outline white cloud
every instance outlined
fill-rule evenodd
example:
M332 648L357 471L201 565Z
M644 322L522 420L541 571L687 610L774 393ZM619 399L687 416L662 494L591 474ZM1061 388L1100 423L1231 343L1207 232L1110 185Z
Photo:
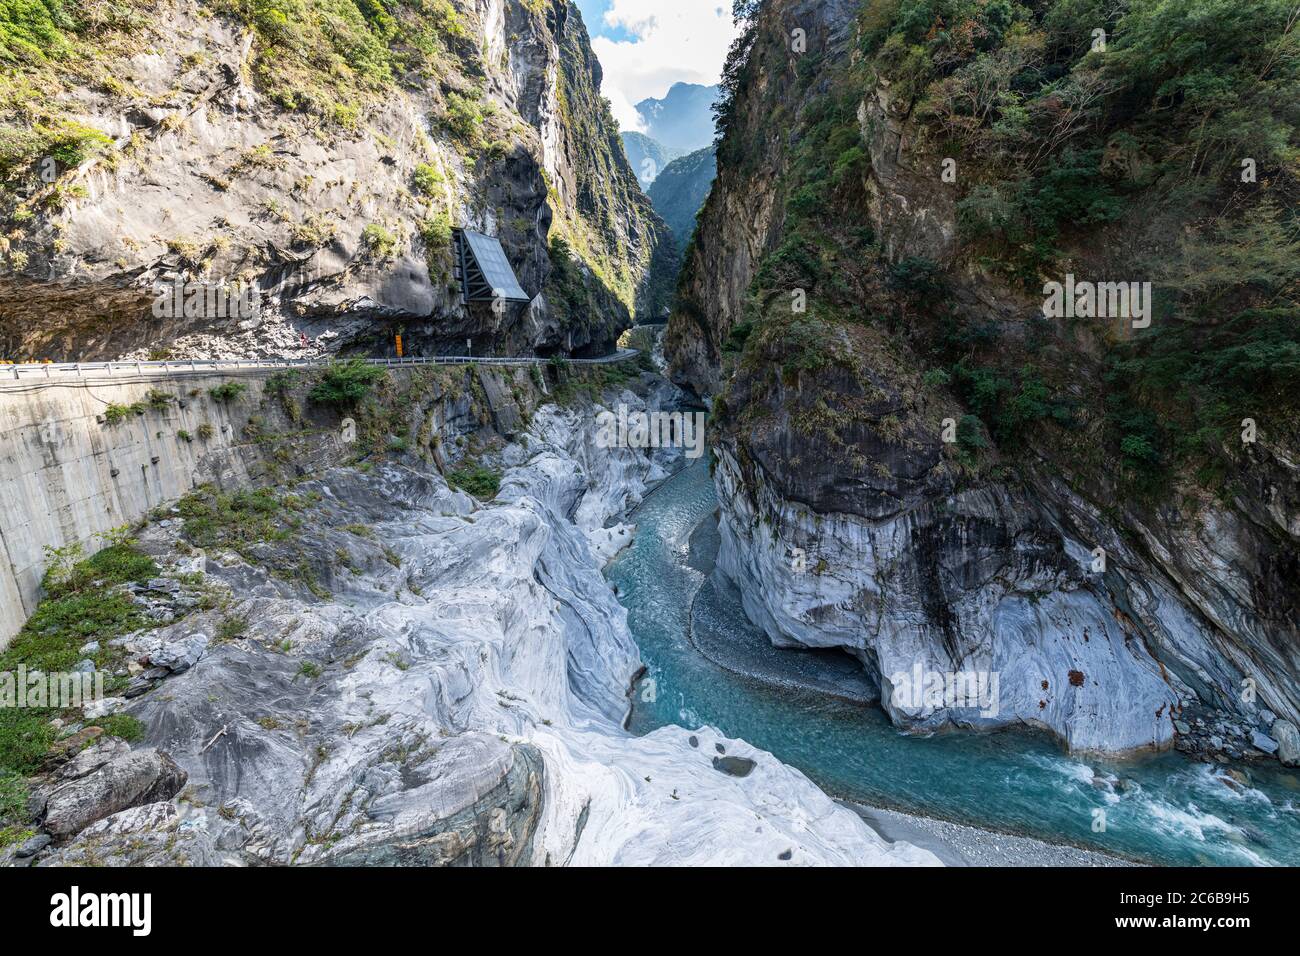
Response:
M698 0L612 0L604 16L605 26L627 32L632 40L615 40L597 35L592 44L604 71L603 94L612 102L615 116L626 130L643 128L632 105L650 97L662 97L675 82L711 85L718 82L728 50L736 34L728 0L707 5Z
M621 90L612 86L607 74L602 85L602 94L610 101L612 114L623 132L644 132L648 131L648 126L636 110L634 105L624 94Z

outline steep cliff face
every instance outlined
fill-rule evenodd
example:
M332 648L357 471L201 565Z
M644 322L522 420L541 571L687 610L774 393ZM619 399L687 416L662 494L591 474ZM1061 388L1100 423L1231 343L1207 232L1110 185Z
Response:
M0 174L5 186L0 216L6 223L0 291L0 352L10 358L296 355L343 349L383 350L401 330L410 350L460 350L470 337L478 350L599 352L608 348L637 312L663 309L665 228L637 187L599 91L600 73L577 9L562 0L421 0L385 5L338 0L221 0L212 4L180 0L162 6L118 5L108 20L99 8L31 6L4 36L8 75L0 91ZM452 274L451 229L457 225L499 236L530 302L495 310L489 305L462 306ZM177 279L256 289L257 311L208 308L192 316L156 315L157 285Z
M731 93L731 130L719 149L717 179L701 214L694 246L688 249L679 287L679 298L665 340L674 380L703 394L716 391L727 336L734 327L744 322L749 286L765 254L771 250L781 234L784 212L778 201L779 181L792 163L790 130L792 123L820 94L822 83L807 81L818 69L832 69L848 55L847 45L855 5L852 0L808 1L764 5L756 23L739 38L733 57L744 51L743 90ZM816 62L792 58L788 41L795 24L809 35L810 49L817 50Z
M1292 29L1281 4L1264 4L1239 23L1209 3L1134 3L1114 12L1092 5L931 2L812 4L763 2L729 66L718 181L704 211L666 339L675 379L715 399L723 544L719 565L742 585L749 613L778 643L850 649L882 686L882 704L899 725L922 728L1038 725L1078 749L1117 751L1169 745L1207 753L1193 714L1216 707L1227 730L1212 750L1258 756L1300 713L1300 546L1296 272L1294 148L1296 69L1281 52ZM1046 312L1047 282L1151 282L1147 316ZM996 714L899 692L896 682L921 673L999 673L1002 692ZM1092 28L1105 27L1110 46L1090 51ZM1200 95L1212 80L1230 92L1215 102Z

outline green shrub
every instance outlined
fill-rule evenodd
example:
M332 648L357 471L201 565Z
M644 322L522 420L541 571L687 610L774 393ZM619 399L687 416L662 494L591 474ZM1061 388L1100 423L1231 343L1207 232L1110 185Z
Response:
M358 106L340 103L335 103L330 106L329 116L336 126L349 130L355 130L359 125L361 117L361 110Z
M35 835L35 831L28 827L17 825L10 826L0 826L0 849L24 842Z
M968 452L975 452L989 447L984 435L984 428L982 420L978 416L967 414L959 420L957 428L957 441L959 446Z
M291 369L275 373L268 379L265 387L264 394L267 398L277 399L281 408L290 421L297 424L302 422L302 410L299 404L294 400L293 391L298 385L301 376L299 370Z
M429 256L442 255L450 249L453 228L450 216L445 212L433 217L422 220L420 226L421 237L425 242Z
M462 468L451 471L447 476L448 483L452 488L465 491L481 500L492 500L500 490L502 475L500 471L494 470L480 464L467 463Z
M275 372L267 381L265 388L265 394L282 399L297 385L301 374L296 368Z
M451 218L447 213L441 212L433 217L424 219L419 223L419 232L425 244L425 257L430 277L435 283L444 284L451 280L451 248L453 229Z
M404 27L413 35L424 28L417 10L398 20L403 8L391 8L376 0L214 0L216 10L252 25L261 41L255 48L254 74L273 100L286 108L309 112L345 127L354 126L359 116L359 103L365 95L382 89L392 83L400 59L391 47Z
M1147 438L1139 435L1126 435L1121 442L1121 450L1127 463L1132 466L1145 467L1159 463L1160 457L1156 448Z
M388 229L378 224L369 224L362 231L362 242L367 251L375 257L382 260L391 258L397 250L398 240Z
M192 492L180 501L177 506L183 519L182 534L193 545L204 548L227 547L245 554L252 544L285 541L297 523L287 503L271 489L243 490L231 493L222 493L206 487Z
M107 547L88 558L82 560L79 548L61 549L46 549L48 567L41 584L47 596L60 597L84 590L97 580L104 588L123 583L144 581L159 574L159 569L152 559L140 552L127 540Z
M57 125L51 126L38 123L26 128L12 125L0 125L0 178L48 159L59 164L54 171L60 173L75 167L104 149L112 140L96 130L61 120ZM83 185L58 183L41 201L50 209L62 209L70 200L86 195ZM12 214L15 222L29 221L33 214L31 203L16 207ZM3 24L0 20L0 44L2 44ZM47 171L42 164L41 173Z
M12 772L0 770L0 825L9 824L26 819L27 807L27 788L24 780Z
M1171 469L1184 462L1204 463L1223 456L1223 447L1239 429L1244 409L1270 409L1280 415L1295 414L1300 388L1300 308L1286 304L1271 308L1248 308L1212 322L1188 322L1174 315L1121 346L1105 381L1108 389L1107 416L1113 448L1118 448L1129 471L1152 488Z
M0 5L0 60L8 63L39 62L49 57L57 58L67 55L72 49L64 33L73 27L73 22L60 0L5 0Z
M999 445L1013 448L1021 443L1034 423L1047 418L1067 427L1073 424L1073 410L1067 402L1056 397L1048 386L1043 382L1037 369L1029 365L1023 366L1013 378L995 367L981 366L965 359L954 367L953 385L960 396L982 421L989 423L990 430Z
M743 321L735 325L729 332L723 348L724 352L738 354L743 352L746 344L753 332L755 327L753 321Z
M782 287L788 288L816 286L824 275L825 265L817 251L815 243L801 232L795 231L787 236L776 250L765 257L756 275L755 283L760 288L766 289Z
M118 713L106 716L95 721L107 734L129 741L134 741L143 737L145 729L141 721L132 715Z
M246 392L248 387L246 383L239 381L231 381L211 389L209 393L214 400L221 403L229 403L238 399Z
M444 122L448 129L465 144L474 147L479 145L484 118L481 106L477 100L452 91L447 97L447 110Z
M926 297L937 297L946 293L947 283L942 271L934 261L918 256L910 256L902 259L890 268L890 278L897 287L911 294Z
M4 769L0 762L0 850L14 844L23 842L34 835L34 831L27 825L30 820L28 809L28 788L25 780L20 774Z
M146 620L131 601L120 595L105 595L98 590L45 601L30 618L24 631L14 641L9 650L15 655L20 655L27 666L47 671L68 671L79 661L78 648L88 641L121 634L144 625Z
M355 406L370 394L374 387L386 377L386 372L382 367L371 365L360 358L333 363L323 371L308 396L312 402L346 408Z
M101 641L102 649L95 657L100 665L109 659L108 640L150 625L137 606L120 593L110 593L116 585L129 581L143 582L160 573L153 561L126 543L116 543L83 561L77 548L55 550L44 580L46 596L9 646L0 655L0 672L15 672L20 665L47 673L69 672L83 656L79 649L90 640ZM58 734L48 723L58 713L54 708L0 708L0 779L11 773L30 775L40 767Z
M415 168L413 179L416 190L419 194L429 197L436 195L445 183L445 177L437 168L427 163L418 163Z
M25 777L36 773L44 762L51 747L57 739L57 731L48 724L57 714L52 708L6 708L0 711L0 774L11 773Z
M240 639L247 633L249 622L247 616L231 615L223 618L217 628L216 639L221 642L228 642Z

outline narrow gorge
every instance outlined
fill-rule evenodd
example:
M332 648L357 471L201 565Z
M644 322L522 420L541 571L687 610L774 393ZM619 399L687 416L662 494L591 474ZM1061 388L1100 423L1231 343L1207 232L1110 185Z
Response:
M716 88L690 46L650 98L622 95L651 68L619 61L659 27L627 4L563 0L166 0L160 5L36 0L0 12L0 867L71 866L1300 866L1300 69L1298 17L1285 0L1236 5L1207 0L746 0L691 16L734 37ZM53 699L68 678L98 689L82 700ZM716 141L700 145L700 117L715 98Z

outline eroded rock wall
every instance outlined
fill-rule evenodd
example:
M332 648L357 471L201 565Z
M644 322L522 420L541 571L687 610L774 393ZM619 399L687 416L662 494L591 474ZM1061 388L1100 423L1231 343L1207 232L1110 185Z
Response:
M7 224L0 275L0 355L10 359L309 356L344 350L393 355L395 333L403 333L407 352L463 352L468 338L477 353L605 353L637 312L663 310L665 259L655 254L669 235L637 185L599 92L600 75L579 13L566 1L459 0L455 3L397 5L380 24L323 20L325 30L354 31L338 41L342 53L292 51L311 42L310 32L283 37L241 8L176 0L156 9L130 3L121 23L99 31L69 30L75 53L21 63L17 74L48 91L40 112L18 98L0 103L16 149L5 155L0 216ZM455 225L498 235L530 301L496 312L487 305L462 306L452 275L450 229ZM198 314L156 315L157 288L178 279L254 287L260 309L255 315L206 308ZM576 260L558 294L549 244L563 236ZM339 62L364 44L376 45L365 62ZM587 309L568 308L577 288ZM308 3L304 20L319 16Z
M356 455L366 444L346 441L342 421L356 415L364 432L367 418L358 412L304 402L316 373L252 368L239 374L196 373L167 376L118 372L115 377L66 377L0 386L0 485L9 491L0 500L0 647L7 643L38 605L50 550L79 546L89 553L101 546L106 532L134 524L203 484L227 490L256 487L327 468ZM487 432L514 435L544 396L542 369L462 367L392 369L378 399L379 408L401 407L389 426L405 430L440 467L462 456L467 438Z
M888 844L799 773L741 741L671 726L638 738L621 729L639 659L622 608L601 574L601 530L640 500L660 464L643 452L599 447L592 407L539 409L529 429L500 451L506 474L494 502L479 502L409 459L332 469L293 488L297 500L314 502L301 540L275 543L255 561L216 548L203 555L205 581L230 593L230 604L124 640L131 657L170 664L144 672L145 692L99 706L138 717L148 731L136 750L165 750L185 774L185 787L175 798L117 812L36 852L38 866L95 859L108 863L510 865L854 864L936 865L935 856L901 841ZM79 792L101 793L99 750L121 757L125 745L105 738L67 765ZM178 525L154 523L141 535L141 546L168 567L186 552ZM268 573L266 565L298 548L312 554L318 589ZM656 386L644 381L602 399L638 409ZM244 632L217 638L226 615L247 622Z
M1158 496L1134 492L1108 430L1108 367L1129 333L1044 320L1040 301L998 269L995 257L963 235L957 200L971 191L940 179L944 155L960 155L963 171L977 163L935 132L914 88L884 74L864 36L892 16L857 3L815 4L770 0L756 13L751 51L738 74L718 171L665 340L673 376L714 401L722 541L719 566L740 585L748 615L780 646L844 647L882 688L882 705L899 726L924 730L1027 725L1044 728L1075 749L1113 751L1179 746L1206 755L1192 716L1210 708L1232 731L1214 752L1261 757L1300 715L1300 582L1293 422L1272 414L1268 439L1229 453L1230 493L1209 491L1185 473ZM959 392L953 373L977 376L965 359L939 369L945 348L976 356L982 334L1013 359L1022 383L1040 375L1059 391L1063 429L994 436L970 413L971 389ZM1101 238L1071 234L1070 268L1098 276L1121 273L1159 242L1169 211L1139 195L1124 223ZM895 695L894 677L921 673L998 673L1002 694L997 715ZM791 48L795 28L807 33L806 53Z

